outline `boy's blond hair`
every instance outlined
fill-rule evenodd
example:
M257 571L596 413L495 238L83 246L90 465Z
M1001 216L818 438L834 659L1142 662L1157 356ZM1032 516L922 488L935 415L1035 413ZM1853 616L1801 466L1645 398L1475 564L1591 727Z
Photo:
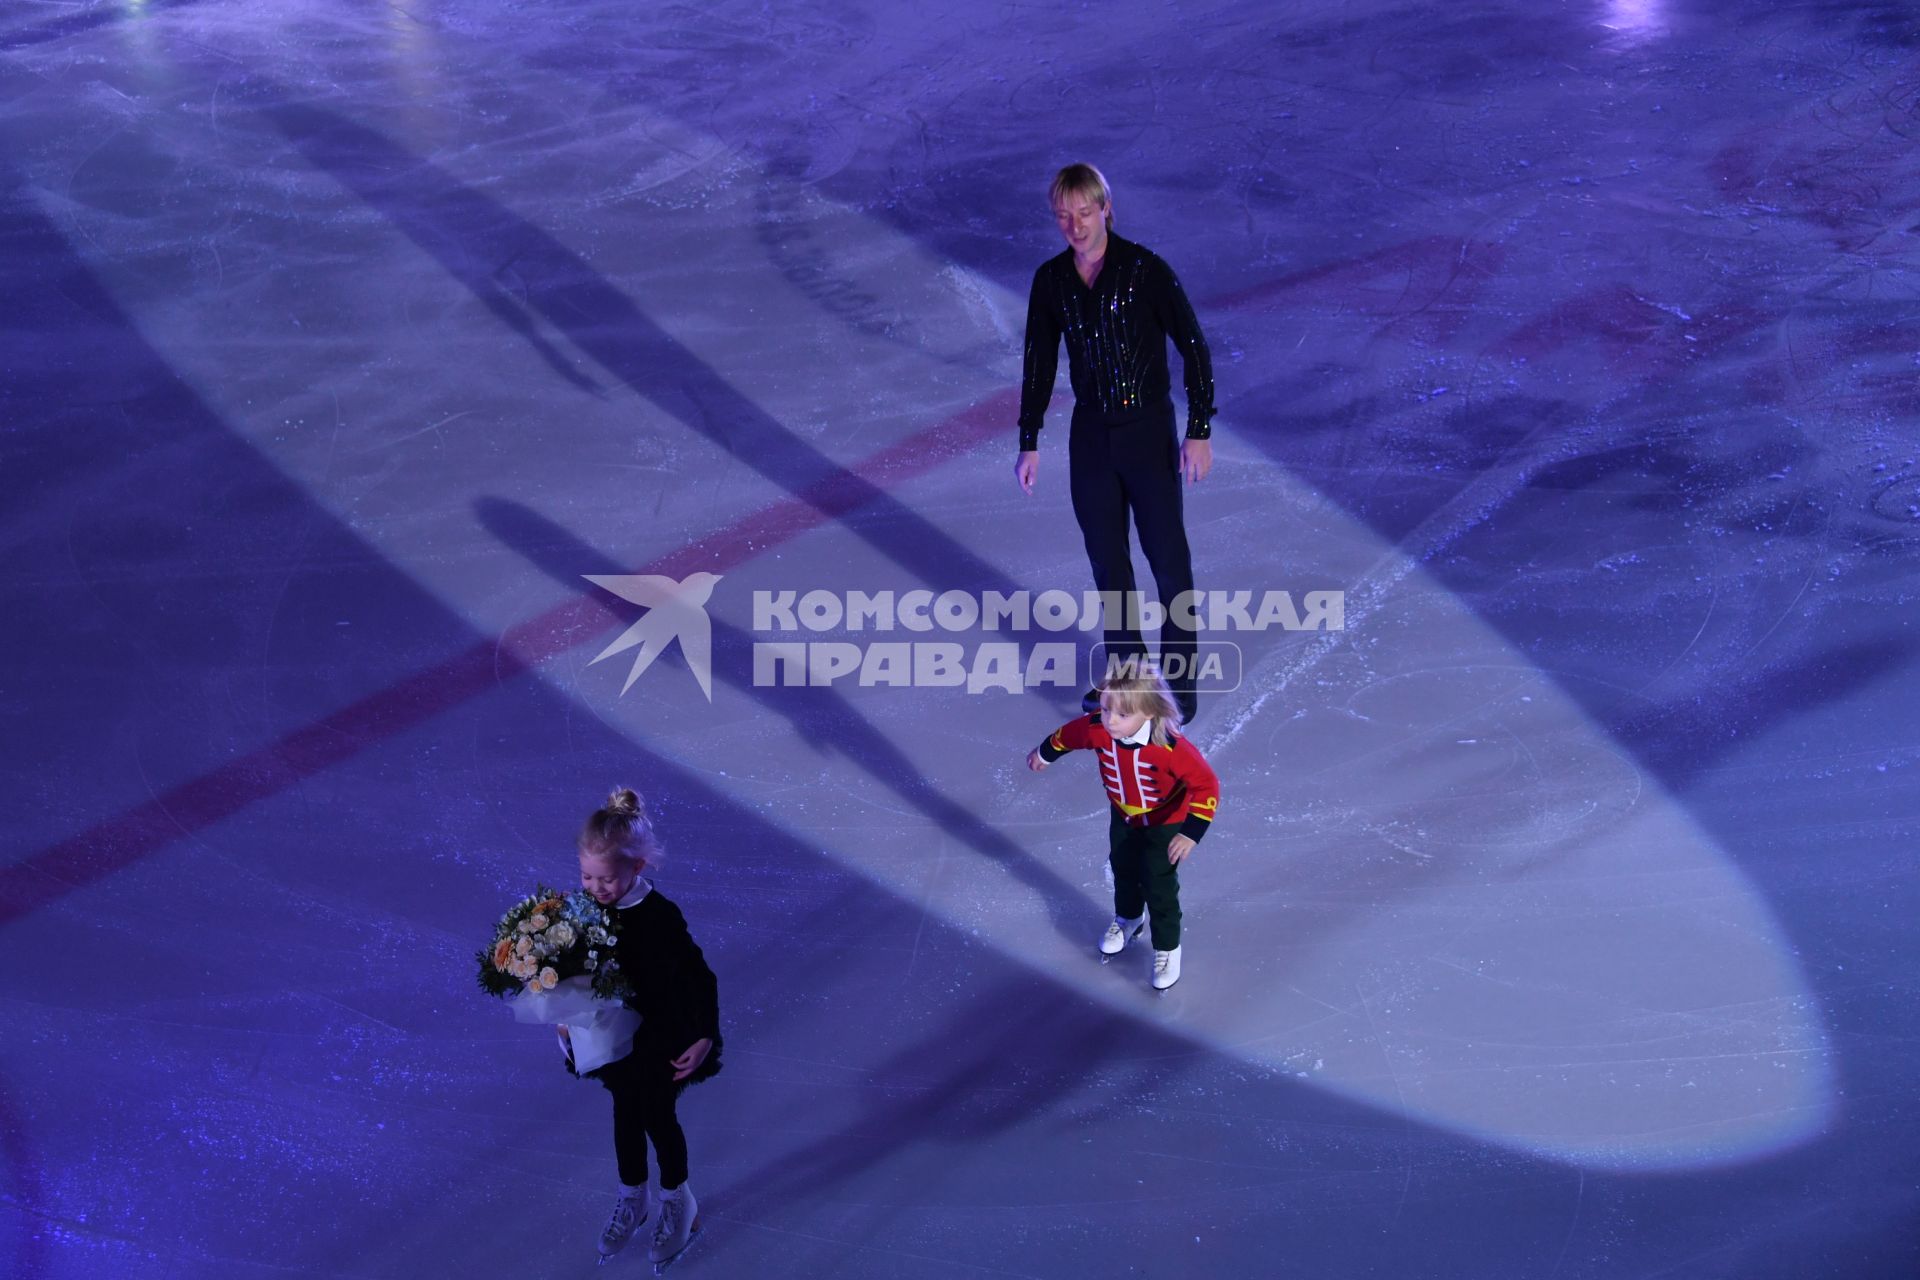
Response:
M1109 232L1113 229L1112 196L1110 186L1101 171L1088 163L1073 163L1062 168L1054 177L1049 187L1049 204L1056 207L1067 195L1079 195L1094 201L1106 211L1105 223Z
M1152 718L1150 739L1155 746L1170 748L1174 737L1182 726L1182 719L1173 695L1157 667L1150 660L1140 659L1116 664L1098 684L1103 707L1110 705L1122 715L1144 713Z

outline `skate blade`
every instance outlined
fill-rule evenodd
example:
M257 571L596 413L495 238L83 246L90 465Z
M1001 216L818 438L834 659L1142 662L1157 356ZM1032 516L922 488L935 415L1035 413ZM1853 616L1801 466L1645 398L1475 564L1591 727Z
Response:
M668 1268L684 1257L703 1230L702 1224L697 1217L689 1230L687 1241L678 1252L667 1258L653 1262L653 1274L657 1277L665 1274Z
M627 1249L631 1243L631 1237L610 1252L604 1251L599 1252L597 1266L603 1266L609 1265ZM640 1221L636 1226L635 1235L642 1228L646 1226L651 1217L649 1213L649 1219Z

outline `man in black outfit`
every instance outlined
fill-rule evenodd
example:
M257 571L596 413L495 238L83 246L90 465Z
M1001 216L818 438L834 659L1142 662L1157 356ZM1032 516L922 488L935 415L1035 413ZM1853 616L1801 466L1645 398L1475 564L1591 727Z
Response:
M1134 591L1128 520L1130 512L1164 608L1160 650L1162 668L1187 723L1196 713L1193 631L1174 620L1171 607L1178 596L1193 589L1191 559L1184 526L1182 481L1197 483L1210 471L1213 383L1209 351L1192 309L1172 269L1152 252L1113 233L1112 195L1104 176L1090 164L1072 164L1059 171L1050 187L1051 208L1069 249L1041 264L1033 280L1027 317L1016 479L1030 495L1039 469L1038 438L1054 385L1060 339L1066 339L1074 398L1069 445L1071 496L1098 592L1118 592L1125 603ZM1147 652L1130 610L1104 618L1108 665ZM1183 358L1188 417L1184 443L1177 443L1166 344L1170 337Z

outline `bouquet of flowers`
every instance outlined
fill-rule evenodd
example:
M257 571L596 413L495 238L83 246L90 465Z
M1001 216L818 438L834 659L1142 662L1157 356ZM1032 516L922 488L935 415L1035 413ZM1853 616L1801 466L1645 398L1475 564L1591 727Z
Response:
M582 890L563 894L544 885L509 909L496 926L492 945L477 954L479 984L488 994L509 999L517 1022L559 1024L562 1044L574 1069L582 1074L628 1054L641 1017L620 1002L631 992L613 953L618 939L610 912Z

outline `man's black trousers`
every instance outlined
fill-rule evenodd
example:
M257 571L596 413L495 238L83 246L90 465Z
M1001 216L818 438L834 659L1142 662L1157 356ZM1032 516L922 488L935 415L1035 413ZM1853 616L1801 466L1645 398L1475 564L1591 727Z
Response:
M1190 720L1194 710L1194 632L1174 621L1170 608L1178 595L1193 590L1193 577L1183 512L1183 486L1172 401L1119 425L1104 424L1075 409L1069 442L1071 497L1098 592L1129 593L1118 596L1123 603L1136 588L1130 552L1129 516L1155 581L1156 595L1168 614L1160 633L1160 657L1184 716ZM1145 654L1143 638L1124 608L1105 617L1107 662Z

